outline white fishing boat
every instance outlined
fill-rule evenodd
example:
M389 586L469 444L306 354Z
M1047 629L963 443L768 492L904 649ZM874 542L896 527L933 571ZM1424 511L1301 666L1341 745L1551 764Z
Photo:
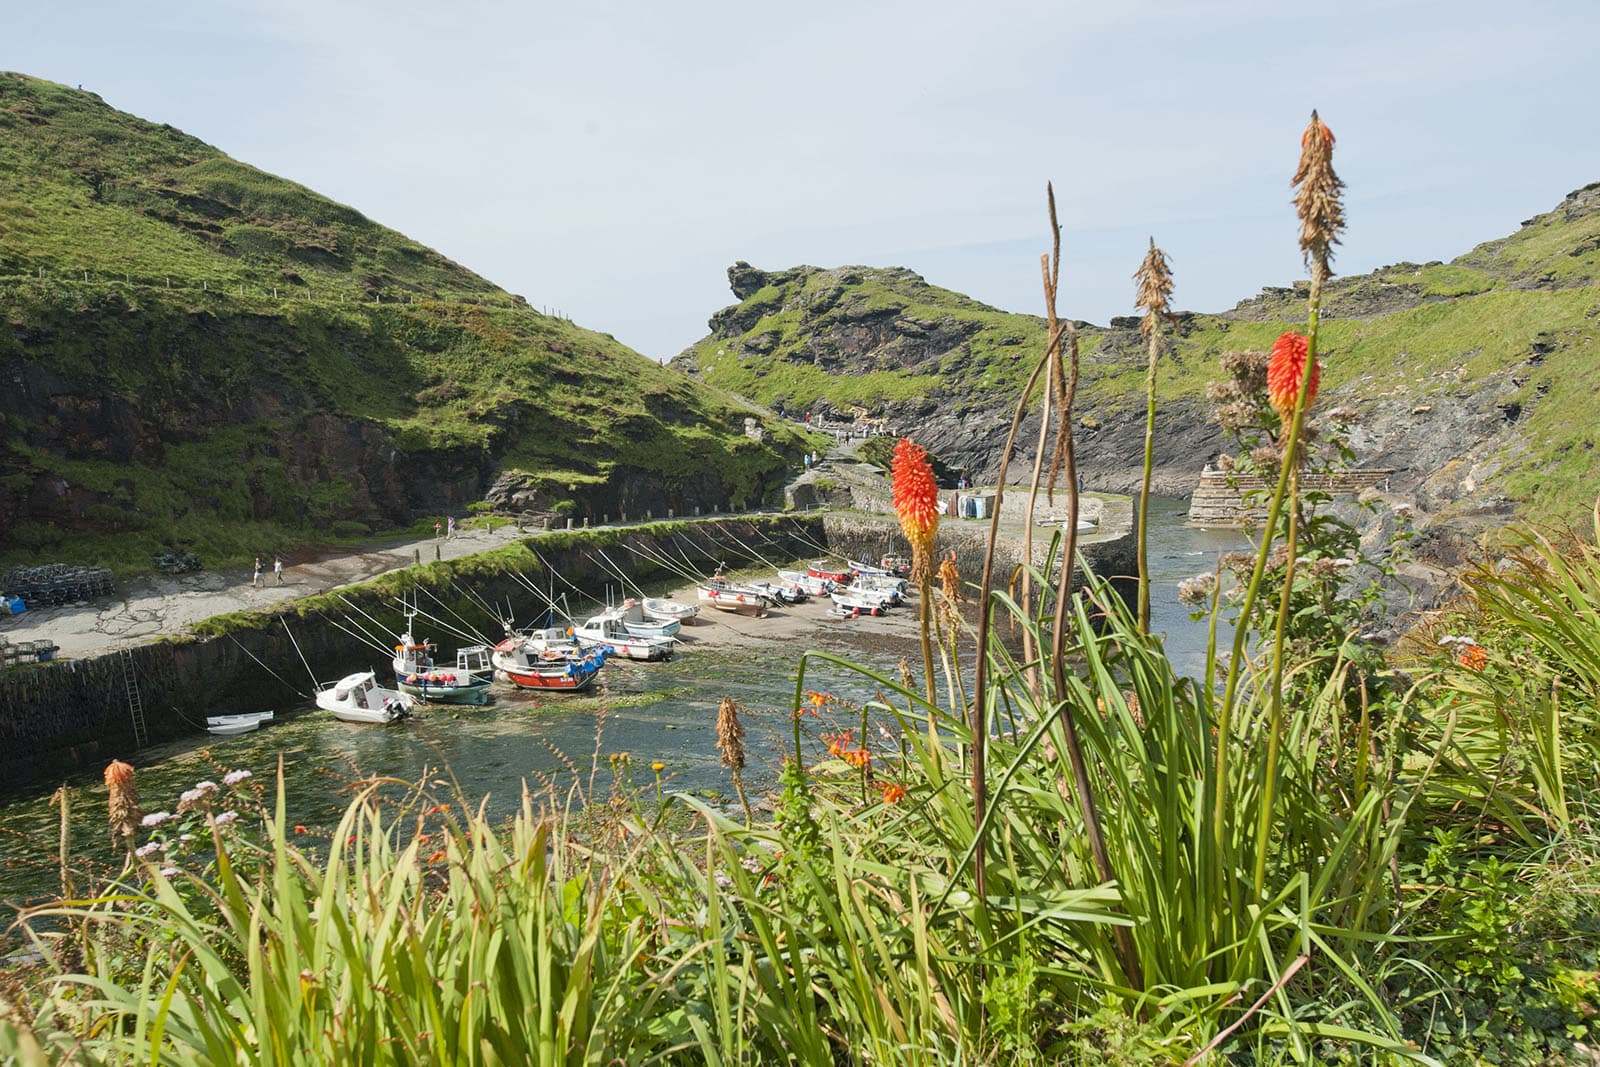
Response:
M642 613L647 617L660 620L675 620L681 623L686 623L698 616L699 608L697 604L684 604L668 599L646 597L641 602Z
M769 598L774 602L791 605L801 603L808 599L809 594L794 585L780 581L754 581L746 583L747 587Z
M330 711L340 721L371 724L388 724L408 716L416 699L407 694L376 685L375 672L368 671L350 675L316 692L315 701L319 708Z
M636 636L629 633L622 620L623 609L616 608L592 617L573 627L573 635L581 645L608 649L612 655L634 660L651 661L670 658L675 651L676 641L671 637Z
M794 586L804 591L810 596L818 597L825 596L834 591L836 584L830 579L815 577L805 572L792 570L778 570L778 576L780 581Z
M207 732L220 736L233 736L254 731L264 723L273 721L274 711L206 717Z
M767 615L772 605L772 600L756 591L733 585L721 579L713 578L697 584L697 594L700 599L723 611L759 618Z
M650 616L638 600L628 599L623 602L621 622L629 634L640 637L670 637L681 631L681 620L674 618L661 619Z
M893 577L891 569L857 560L850 559L846 561L853 576L874 575Z
M870 595L875 594L886 598L895 605L903 601L907 595L908 584L906 580L881 573L879 574L859 574L849 587L849 591Z
M875 594L848 590L841 590L831 594L831 599L835 607L854 614L877 615L885 614L889 605L885 599Z

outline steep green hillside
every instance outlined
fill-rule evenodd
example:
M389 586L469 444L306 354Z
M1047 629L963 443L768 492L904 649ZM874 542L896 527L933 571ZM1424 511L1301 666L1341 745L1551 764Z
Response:
M7 380L0 411L0 561L93 558L132 562L169 543L191 546L216 563L301 541L407 526L424 514L460 513L485 496L516 510L574 515L749 506L767 497L802 446L800 435L778 423L747 436L748 404L646 359L610 338L546 315L434 252L292 182L259 172L176 130L117 112L93 95L18 75L0 73L0 370Z
M1553 211L1526 222L1516 234L1480 246L1451 263L1397 264L1361 277L1336 279L1327 294L1323 336L1326 386L1340 401L1365 405L1384 427L1371 443L1371 462L1426 474L1428 464L1445 465L1448 442L1493 467L1498 489L1541 515L1572 516L1592 502L1595 433L1591 417L1600 393L1600 193L1600 183L1574 192ZM798 408L862 406L918 430L946 458L980 472L993 469L1002 435L997 430L1045 336L1041 317L1002 312L933 285L904 269L801 267L766 273L741 262L728 272L738 303L711 318L711 334L674 360L706 381L766 403ZM1303 284L1266 292L1221 315L1180 314L1159 381L1168 438L1161 457L1175 478L1197 469L1219 442L1205 423L1204 387L1227 349L1267 348L1279 332L1304 322ZM1142 409L1144 350L1133 318L1118 318L1105 328L1084 325L1081 335L1084 375L1080 405L1092 484L1098 469L1107 487L1124 485L1140 445L1129 429ZM1439 404L1479 418L1482 441L1462 439L1457 425L1440 425L1437 442L1425 442Z

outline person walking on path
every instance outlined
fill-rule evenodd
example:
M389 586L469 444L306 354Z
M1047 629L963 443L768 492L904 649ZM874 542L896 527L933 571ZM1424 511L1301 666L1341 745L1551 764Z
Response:
M280 557L275 556L274 563L274 571L279 585L284 585L283 570L283 562Z
M437 519L434 525L435 535L436 539L439 539L441 535L441 524Z
M806 470L810 470L812 463L810 453L803 453L803 465Z
M260 557L255 557L252 581L252 587L259 587L263 569L263 565Z
M456 521L452 515L447 518L447 524L446 539L450 539L454 537L456 530Z

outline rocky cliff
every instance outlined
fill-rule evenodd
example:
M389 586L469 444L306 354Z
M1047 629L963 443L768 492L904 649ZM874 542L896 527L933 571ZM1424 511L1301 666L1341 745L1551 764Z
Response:
M1323 322L1323 407L1352 406L1360 416L1353 441L1359 465L1397 469L1390 488L1418 509L1470 530L1517 512L1564 519L1579 516L1594 497L1594 410L1600 390L1600 183L1577 190L1553 210L1528 220L1512 235L1479 246L1450 263L1398 263L1367 275L1334 280L1326 295ZM905 269L799 267L769 273L739 262L728 273L738 303L713 315L710 334L673 361L693 374L774 407L844 412L864 408L980 479L993 474L1021 383L1044 341L1043 319L1002 311L933 285ZM1156 480L1161 493L1186 493L1204 462L1225 447L1205 397L1222 352L1267 348L1282 330L1304 326L1306 283L1266 290L1225 313L1176 315L1161 365ZM1080 461L1090 487L1125 492L1136 485L1142 450L1144 345L1130 316L1102 327L1080 322L1083 379L1076 411ZM1031 455L1037 422L1019 435Z

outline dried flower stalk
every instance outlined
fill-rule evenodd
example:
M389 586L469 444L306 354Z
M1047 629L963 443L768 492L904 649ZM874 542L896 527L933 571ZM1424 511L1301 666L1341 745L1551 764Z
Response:
M1145 311L1140 326L1142 334L1148 341L1147 408L1142 476L1137 524L1136 551L1138 582L1138 622L1141 633L1149 633L1150 603L1147 551L1147 522L1153 459L1153 444L1156 416L1156 393L1158 358L1162 341L1161 330L1169 315L1169 303L1173 285L1169 262L1164 252L1155 245L1152 237L1149 241L1149 248L1134 277L1136 284L1136 305Z

